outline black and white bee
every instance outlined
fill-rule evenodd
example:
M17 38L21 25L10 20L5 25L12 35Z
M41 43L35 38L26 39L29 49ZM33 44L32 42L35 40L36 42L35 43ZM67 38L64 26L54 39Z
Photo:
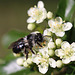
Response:
M13 52L17 54L18 53L20 53L23 49L24 51L24 52L26 55L26 60L28 57L28 52L29 54L28 49L34 54L35 54L33 50L32 49L35 45L36 44L41 47L43 46L39 43L42 43L44 41L43 36L42 34L38 32L39 33L33 32L32 33L28 35L23 38L21 38L18 40L12 43L12 44L7 48L12 49Z

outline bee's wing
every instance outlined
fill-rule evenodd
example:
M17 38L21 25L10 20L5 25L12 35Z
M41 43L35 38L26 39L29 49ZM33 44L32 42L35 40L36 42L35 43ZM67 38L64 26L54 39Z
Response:
M13 46L18 44L18 41L19 43L22 39L23 41L23 38L21 38L16 41L10 44L11 45L7 48L9 49L13 48Z
M13 47L17 42L18 41L11 43L8 48L9 49L13 48Z

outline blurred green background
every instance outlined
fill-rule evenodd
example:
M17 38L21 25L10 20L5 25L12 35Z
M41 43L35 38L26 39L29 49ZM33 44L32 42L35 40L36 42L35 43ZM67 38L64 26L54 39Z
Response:
M3 38L5 34L12 30L16 30L25 32L29 32L27 29L27 22L26 21L28 17L27 12L29 8L37 4L38 0L0 0L0 58L3 58L9 54L10 54L11 50L8 50L7 47L5 49L4 46L2 44ZM56 12L57 6L59 0L41 0L44 2L45 6L45 7L47 10L48 12L49 10L52 11L54 14Z

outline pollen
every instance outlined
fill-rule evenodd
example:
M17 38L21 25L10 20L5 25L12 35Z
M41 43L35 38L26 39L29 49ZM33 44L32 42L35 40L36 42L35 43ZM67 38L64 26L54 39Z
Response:
M37 49L37 46L36 47Z
M40 45L39 48L41 48Z
M44 45L43 47L45 47Z
M46 44L46 41L42 42L45 44Z

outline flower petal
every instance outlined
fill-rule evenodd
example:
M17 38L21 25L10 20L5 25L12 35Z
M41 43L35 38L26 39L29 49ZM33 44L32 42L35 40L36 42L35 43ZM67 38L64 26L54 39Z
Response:
M35 10L36 9L32 7L27 11L29 12L27 12L29 16L33 16Z
M65 65L66 64L70 63L71 60L68 58L63 58L62 61Z
M27 19L27 23L32 23L36 21L31 17Z
M61 43L61 48L65 50L68 48L70 48L70 44L66 41L65 41Z
M49 26L51 27L56 25L55 21L53 20L49 20L48 23Z
M72 27L72 23L68 22L66 23L64 23L63 28L64 31L67 31L71 29Z
M40 8L44 8L44 3L41 1L39 1L37 5L39 9Z
M40 55L36 55L32 54L32 61L38 65L41 61L39 60L41 60L41 56Z
M47 12L45 8L41 8L37 10L39 10L38 14L39 12L39 15L34 17L36 21L36 23L40 23L44 21L42 20L46 19L46 16ZM36 13L36 15L37 15L37 14Z
M71 55L71 61L75 61L75 52L72 57Z
M39 52L44 56L46 57L44 58L48 58L49 57L48 52L48 47L44 47L44 48L39 49Z
M45 29L43 33L44 36L47 35L51 36L52 32L51 34L51 29Z
M56 56L61 57L61 59L64 54L62 49L58 49L56 50L55 51Z
M62 24L63 22L61 17L56 17L56 19L55 20L57 24Z
M40 65L38 66L39 68L39 72L42 72L40 73L45 74L48 70L48 66L44 65Z
M74 41L71 45L71 48L75 48L75 43Z
M40 23L43 22L43 19L40 19L35 22L38 24Z
M57 36L62 37L64 36L65 32L59 32L55 33Z
M47 13L47 12L45 8L42 8L38 10L42 11L42 19L46 19L47 15L46 17Z
M49 61L50 66L53 68L57 67L56 66L56 61L52 58L50 58Z

